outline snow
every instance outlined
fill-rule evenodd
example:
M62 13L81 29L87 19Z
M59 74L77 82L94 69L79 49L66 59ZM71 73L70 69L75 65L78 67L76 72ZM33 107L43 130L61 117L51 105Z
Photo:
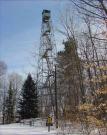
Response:
M68 129L64 131L59 130L61 129L56 130L54 126L50 128L52 129L50 130L52 131L48 132L48 127L45 126L43 122L42 124L41 121L36 121L38 122L35 122L34 126L27 125L20 123L22 124L18 123L20 124L17 123L4 125L0 125L0 135L64 135L62 134L69 135L67 134L72 135L87 135L82 133L83 132L79 132L79 127L77 124L77 127L72 127L72 132L68 132L70 131ZM106 131L105 128L103 129L99 129L101 130L95 129L91 130L90 135L106 135ZM100 130L100 134L99 132Z
M10 124L6 125L0 125L0 135L56 135L56 131L52 129L51 130L49 133L47 127L44 127L40 126L42 127L38 126L40 127L36 126L38 127L34 126L36 127L31 127L28 125L14 124Z
M107 135L107 133L105 132L107 132L105 128L101 128L103 129L96 129L91 131L90 135Z

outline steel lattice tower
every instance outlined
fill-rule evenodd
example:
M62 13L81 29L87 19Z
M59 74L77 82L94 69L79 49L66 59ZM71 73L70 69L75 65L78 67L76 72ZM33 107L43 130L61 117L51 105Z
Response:
M55 62L56 51L56 47L54 39L54 34L52 24L51 18L51 14L50 10L43 10L42 15L42 24L41 31L40 44L39 53L38 68L38 72L37 76L38 80L38 88L40 105L40 112L46 116L46 115L51 113L54 112L54 93L54 82L55 78L54 73L55 69L54 67L55 65L54 60Z

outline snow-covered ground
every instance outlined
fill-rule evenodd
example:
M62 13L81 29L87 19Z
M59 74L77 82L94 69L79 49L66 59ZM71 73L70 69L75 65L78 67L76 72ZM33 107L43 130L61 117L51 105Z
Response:
M13 123L15 124L1 125L0 126L0 135L64 135L62 134L67 135L86 135L86 134L80 131L79 132L79 127L77 124L77 127L72 126L71 131L68 129L64 130L66 131L58 129L57 132L54 126L50 128L52 129L50 130L52 131L48 132L48 128L45 126L44 122L38 121L36 122L35 122L34 126L33 126L22 124L18 123L20 124ZM101 130L96 129L92 129L90 132L90 135L106 135L106 133L105 129L99 129Z
M31 127L28 125L14 124L10 124L6 125L0 125L0 135L56 135L56 131L53 129L52 128L50 132L49 133L47 127L44 127L40 126L42 127L38 126L37 127L35 126L36 127Z

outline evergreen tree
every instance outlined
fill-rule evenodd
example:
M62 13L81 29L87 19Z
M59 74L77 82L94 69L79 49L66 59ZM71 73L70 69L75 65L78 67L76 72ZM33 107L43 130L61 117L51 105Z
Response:
M29 73L28 76L23 85L22 89L21 98L19 104L20 110L19 112L21 116L21 119L35 118L38 117L38 105L37 92L37 88L34 81Z
M9 87L8 94L6 98L6 111L5 109L6 113L6 123L12 123L14 120L14 101L13 97L14 91L13 91L11 82L10 81Z
M85 94L85 92L83 84L83 78L82 65L81 60L78 55L77 48L77 42L72 38L64 42L64 47L65 47L63 51L58 52L56 60L57 62L57 67L58 71L57 72L58 92L62 94L58 99L62 110L64 115L65 116L69 118L73 116L74 119L74 114L76 114L77 108L80 102L85 102L85 99L83 98ZM71 115L72 113L72 116Z

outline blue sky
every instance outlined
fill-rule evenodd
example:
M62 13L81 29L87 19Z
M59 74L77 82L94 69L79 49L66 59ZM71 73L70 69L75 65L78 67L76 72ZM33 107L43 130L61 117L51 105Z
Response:
M34 70L34 66L32 69L31 63L36 65L36 63L33 58L33 54L35 51L37 55L38 54L38 49L40 41L41 21L41 14L43 9L46 9L51 10L53 23L55 28L57 27L57 23L59 19L60 13L61 9L62 10L66 3L66 1L61 2L57 0L0 0L0 60L2 60L7 64L9 73L13 72L17 72L21 74L29 72L36 71L36 66ZM56 40L61 39L58 34L55 34L56 43L57 42L61 42ZM57 47L61 49L61 46ZM38 59L37 56L36 61Z

